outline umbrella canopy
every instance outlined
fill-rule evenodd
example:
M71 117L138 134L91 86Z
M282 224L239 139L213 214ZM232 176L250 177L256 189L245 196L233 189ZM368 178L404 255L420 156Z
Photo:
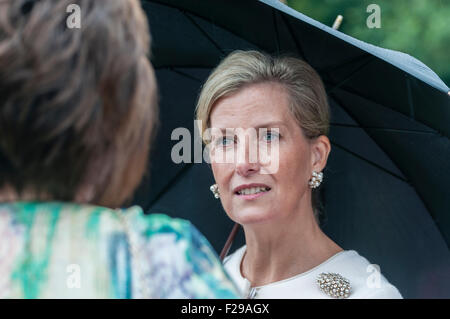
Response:
M367 44L324 25L276 1L265 0L257 1L222 0L209 1L183 0L141 1L149 19L153 39L152 60L156 70L160 93L161 123L149 164L149 172L136 193L133 203L141 205L147 213L161 213L190 220L207 238L219 253L233 225L208 187L215 182L208 164L174 163L171 158L172 147L179 141L171 141L172 130L179 127L188 128L194 136L194 110L200 87L210 72L228 52L238 49L258 49L274 54L290 53L301 57L318 71L325 83L332 113L330 135L332 148L321 188L326 211L320 227L344 249L355 249L370 261L380 265L382 273L398 288L404 297L450 297L450 105L449 88L424 64L408 55ZM242 231L232 247L243 245Z

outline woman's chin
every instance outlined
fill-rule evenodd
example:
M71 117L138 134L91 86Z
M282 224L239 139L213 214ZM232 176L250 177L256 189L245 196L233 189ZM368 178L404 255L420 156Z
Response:
M244 226L254 224L260 224L264 223L269 222L275 219L275 214L274 214L270 212L262 212L261 210L257 210L251 209L253 210L243 210L236 214L232 214L234 215L229 217L237 223L242 225Z

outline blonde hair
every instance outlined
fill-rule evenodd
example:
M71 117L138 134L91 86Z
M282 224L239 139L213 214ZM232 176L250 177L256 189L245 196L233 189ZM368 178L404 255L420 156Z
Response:
M271 82L279 84L287 90L290 100L289 108L299 125L305 137L310 140L323 135L328 135L330 114L325 88L319 75L309 64L297 58L287 56L273 57L265 53L254 51L242 51L238 50L231 53L215 68L206 81L200 93L196 108L196 119L201 121L200 134L203 138L206 129L210 127L210 117L213 107L220 99L234 94L250 85L267 82ZM317 221L322 207L319 193L313 188L312 195L312 204L315 217Z
M290 97L290 110L307 138L312 139L321 135L329 135L329 108L323 83L316 71L305 62L297 58L285 56L281 57L274 57L258 51L242 51L238 50L231 53L214 69L203 86L196 107L196 119L201 121L203 127L199 127L201 136L210 125L210 115L214 106L219 99L229 96L249 85L267 82L279 83L286 89Z

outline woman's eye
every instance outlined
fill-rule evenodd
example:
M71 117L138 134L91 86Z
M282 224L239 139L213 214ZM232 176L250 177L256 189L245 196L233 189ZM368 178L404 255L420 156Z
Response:
M223 137L218 140L218 145L223 146L228 146L233 144L234 143L234 139L230 137Z
M267 132L263 135L263 139L268 142L271 142L279 139L279 134L274 132L269 131Z

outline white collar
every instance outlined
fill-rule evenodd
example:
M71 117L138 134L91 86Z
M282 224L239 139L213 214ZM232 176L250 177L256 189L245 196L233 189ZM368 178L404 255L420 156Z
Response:
M282 280L259 286L255 287L251 287L251 282L242 275L240 270L243 257L246 251L246 244L224 259L224 267L243 293L245 296L254 295L259 289L266 288L299 279L334 261L344 255L353 254L357 254L357 252L353 250L344 250L337 253L332 256L318 265L306 271L291 277Z

